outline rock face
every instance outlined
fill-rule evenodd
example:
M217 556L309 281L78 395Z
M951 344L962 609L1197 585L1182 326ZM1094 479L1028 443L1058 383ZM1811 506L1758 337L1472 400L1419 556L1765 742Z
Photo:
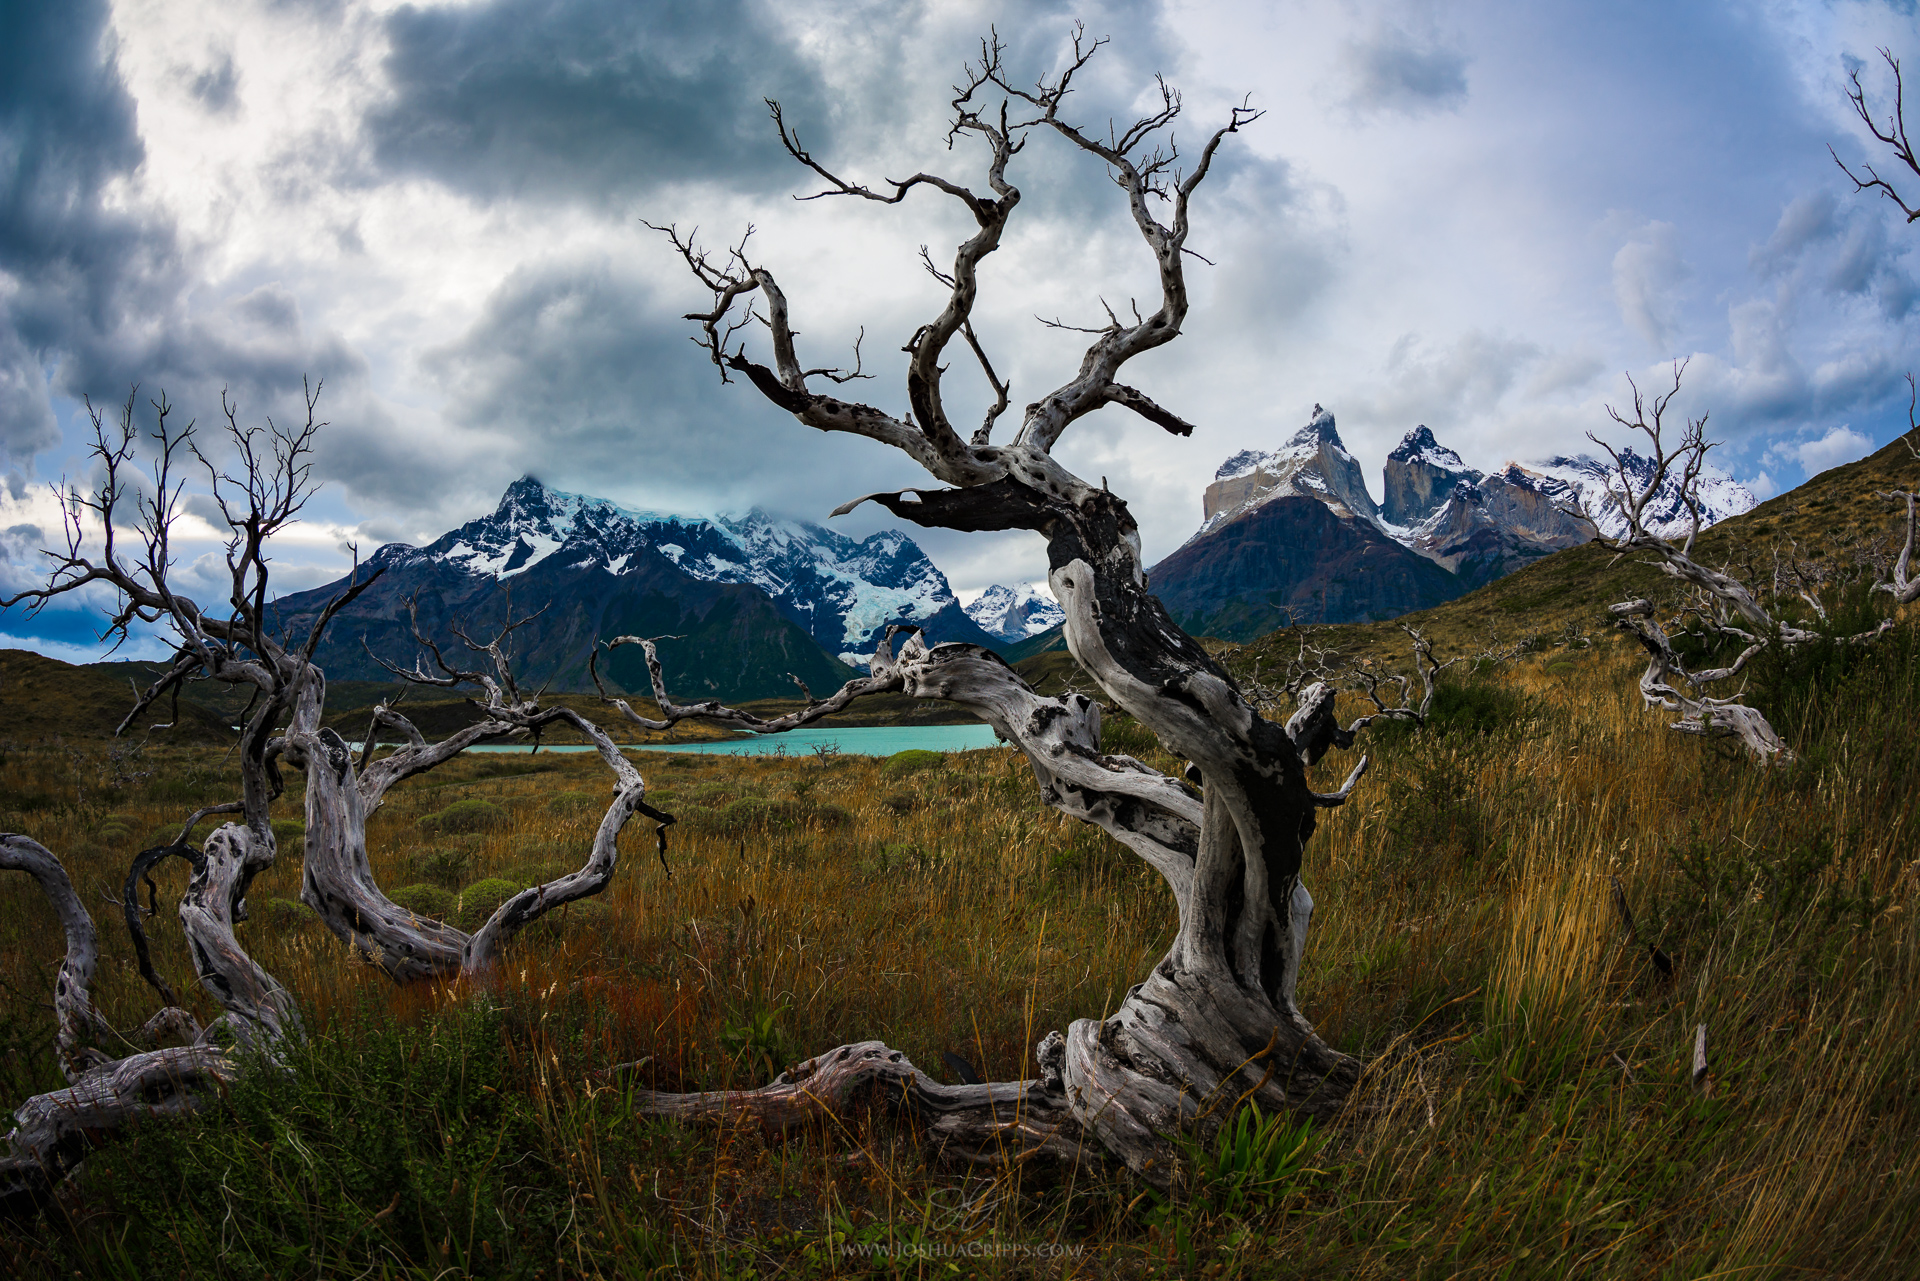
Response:
M1411 532L1409 546L1458 575L1467 590L1481 586L1549 553L1591 540L1592 526L1560 509L1553 494L1533 475L1514 463L1506 471L1481 478L1477 484L1462 480L1445 497L1445 501Z
M1280 448L1270 452L1247 450L1234 455L1219 468L1203 499L1203 524L1194 537L1200 538L1270 500L1291 496L1311 498L1330 507L1337 515L1379 523L1380 511L1369 494L1360 464L1345 448L1338 435L1334 416L1316 403L1311 421Z
M1331 505L1314 498L1287 495L1266 500L1238 518L1192 540L1149 572L1149 585L1181 626L1193 634L1246 641L1292 622L1333 623L1380 620L1445 602L1465 590L1455 575L1386 536L1369 521L1338 514Z
M1424 423L1408 433L1387 458L1383 474L1384 495L1380 514L1388 524L1405 528L1416 526L1436 512L1460 483L1474 484L1482 479L1481 472L1466 467L1459 455L1439 444Z
M1020 643L1063 622L1063 611L1050 595L1032 584L1013 587L994 585L965 608L967 615L985 632L1005 642Z
M679 637L660 644L673 690L738 699L793 695L792 673L821 693L851 676L848 660L866 661L873 637L891 621L919 624L935 639L995 643L960 608L943 575L906 535L887 530L856 542L810 523L777 519L757 510L738 518L711 518L631 511L597 498L558 492L529 476L509 486L495 512L451 531L424 548L389 543L368 562L386 573L334 623L317 657L331 678L382 679L387 675L364 653L360 638L387 661L409 664L415 651L406 624L405 599L418 593L422 628L437 639L449 638L455 622L476 633L500 625L510 597L515 615L547 611L513 637L525 680L564 690L589 688L586 663L595 641L623 634ZM341 585L337 583L281 600L281 616L296 626L311 619ZM642 661L624 647L602 668L627 690L648 689Z
M1624 532L1625 522L1608 496L1621 488L1611 461L1583 455L1553 457L1543 462L1510 464L1505 474L1510 475L1517 469L1526 474L1528 482L1566 508L1587 511L1610 538ZM1749 489L1718 468L1708 464L1701 473L1698 489L1701 528L1752 509L1758 501ZM1649 529L1666 537L1684 537L1692 521L1677 476L1670 475L1663 479L1643 517ZM1655 467L1653 460L1628 448L1621 451L1621 460L1637 490L1651 482Z
M1151 586L1184 627L1226 639L1249 639L1294 617L1311 622L1350 622L1386 618L1448 600L1546 555L1591 540L1595 528L1580 513L1591 513L1602 531L1614 535L1625 525L1608 496L1620 485L1609 464L1582 455L1509 465L1490 475L1469 467L1423 424L1410 431L1385 461L1383 505L1373 504L1357 461L1339 439L1333 415L1316 404L1311 422L1274 451L1245 450L1226 460L1205 492L1202 524L1190 541L1151 571ZM1724 473L1710 467L1701 479L1702 526L1752 508L1754 496ZM1683 534L1691 518L1671 476L1654 496L1649 525L1664 534ZM1626 449L1621 458L1637 488L1652 481L1652 462Z

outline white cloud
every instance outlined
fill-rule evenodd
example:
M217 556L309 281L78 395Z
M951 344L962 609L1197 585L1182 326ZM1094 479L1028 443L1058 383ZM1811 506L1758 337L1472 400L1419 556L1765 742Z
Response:
M0 631L0 649L25 650L64 662L77 665L99 662L109 657L115 661L163 661L173 657L174 648L151 636L136 636L109 655L107 644L70 643L32 635L14 635Z
M1679 253L1676 229L1672 223L1652 221L1645 224L1616 252L1612 264L1613 291L1622 320L1658 354L1663 355L1671 351L1674 331L1678 323L1678 289L1692 272Z
M1793 452L1809 477L1865 456L1873 450L1873 442L1870 437L1852 430L1845 424L1831 428L1822 438L1795 446Z
M688 511L771 505L815 517L853 493L922 481L912 465L871 443L808 433L740 387L721 388L677 317L707 299L639 218L701 225L717 245L755 223L758 256L787 286L809 365L837 363L864 324L872 401L898 411L904 398L898 348L939 304L914 255L921 242L942 258L972 225L958 205L922 188L897 207L787 198L812 188L772 141L759 95L781 94L816 155L863 181L925 168L979 182L977 149L944 146L945 87L990 24L1008 39L1021 79L1055 69L1074 11L1061 4L874 5L747 0L675 9L657 0L480 0L460 7L370 1L195 7L120 0L60 6L37 55L89 111L0 104L0 143L73 160L0 214L41 220L0 226L0 274L0 458L33 481L86 473L77 394L114 405L136 378L214 426L223 384L242 398L245 423L295 407L302 372L328 379L318 469L333 483L279 572L289 587L347 569L344 538L425 540L488 509L521 470L634 505ZM1073 102L1082 124L1137 109L1162 71L1185 93L1184 153L1247 94L1269 115L1226 139L1193 206L1192 310L1181 342L1130 366L1127 377L1198 427L1181 441L1112 409L1075 426L1061 458L1128 497L1148 546L1163 553L1193 530L1206 480L1228 453L1275 444L1324 402L1371 475L1406 428L1425 421L1478 466L1583 448L1622 372L1693 351L1686 403L1728 441L1796 440L1766 462L1790 486L1819 425L1846 420L1859 452L1905 418L1900 372L1919 364L1920 241L1847 186L1825 149L1857 162L1872 147L1846 110L1842 57L1906 39L1899 15L1860 5L1700 6L1437 6L1429 0L1293 0L1287 7L1169 0L1089 0L1088 34L1111 36ZM1149 259L1099 166L1040 136L1014 164L1023 202L999 252L984 265L977 327L1021 406L1072 376L1080 340L1038 327L1035 313L1083 322L1153 291ZM1041 539L930 533L922 541L962 590L1044 575ZM978 421L982 383L962 358L948 381L955 419ZM836 524L858 534L889 522L865 510ZM45 572L26 550L0 576ZM40 509L0 524L58 526Z
M1754 477L1744 482L1749 490L1761 501L1769 499L1780 492L1777 482L1765 471L1761 471Z

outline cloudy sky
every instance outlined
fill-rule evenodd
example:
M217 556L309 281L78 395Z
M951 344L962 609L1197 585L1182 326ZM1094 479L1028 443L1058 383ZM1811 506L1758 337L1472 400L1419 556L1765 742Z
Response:
M897 208L790 198L816 189L778 147L761 100L777 97L815 155L861 181L931 169L981 186L979 151L945 144L946 87L992 25L1024 80L1058 70L1074 19L1109 37L1073 107L1082 124L1133 116L1162 72L1186 94L1177 142L1197 140L1244 98L1268 114L1228 143L1195 204L1194 310L1181 340L1130 367L1130 380L1199 426L1180 441L1117 409L1076 424L1061 456L1131 499L1152 561L1198 524L1201 491L1227 453L1278 443L1324 403L1368 471L1418 422L1481 468L1582 448L1634 373L1646 385L1689 357L1685 407L1709 414L1721 464L1765 496L1889 441L1906 423L1905 371L1920 365L1920 236L1887 201L1856 194L1830 158L1879 159L1844 97L1850 69L1883 101L1891 84L1875 47L1920 60L1914 5L1877 3L966 3L542 0L396 5L379 0L30 0L0 13L0 595L33 581L59 519L47 482L88 476L86 395L99 407L165 390L182 417L215 424L224 387L247 423L298 416L301 378L323 379L322 494L280 552L275 583L300 590L343 573L349 542L424 541L488 509L519 474L648 509L706 514L762 505L820 521L845 497L924 480L907 460L859 439L819 436L715 377L678 317L707 301L645 218L729 241L746 229L793 301L807 364L839 364L864 325L871 400L903 409L900 345L941 303L916 249L947 257L967 228L955 203L922 189ZM1021 405L1071 376L1077 344L1035 317L1087 324L1152 289L1148 258L1103 172L1053 138L1036 136L1011 175L1026 199L984 275L978 328ZM915 533L963 592L1045 573L1038 539ZM0 614L0 641L74 658L95 652L84 611ZM986 389L956 361L957 421L978 416ZM180 578L205 578L213 542L186 546ZM882 512L835 522L858 536L889 520Z

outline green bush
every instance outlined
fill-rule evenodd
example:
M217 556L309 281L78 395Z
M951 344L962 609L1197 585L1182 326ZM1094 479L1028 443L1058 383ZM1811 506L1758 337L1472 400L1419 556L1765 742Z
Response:
M547 807L549 811L560 813L571 813L595 808L596 804L593 797L584 792L572 790L558 792L548 800Z
M566 932L595 932L603 930L612 922L612 910L602 897L591 897L574 901L552 910L535 924L551 931Z
M422 883L407 886L391 891L388 896L394 903L419 917L445 921L453 918L456 901L454 894L438 885Z
M579 864L571 865L554 861L521 862L503 872L503 877L508 880L529 886L546 883L559 878L574 870ZM581 863L586 862L583 856Z
M436 833L470 833L479 832L503 823L507 817L504 809L495 803L477 798L469 798L451 804L439 811L422 817L417 824L424 830Z
M922 749L908 749L887 757L882 769L890 777L901 778L923 770L942 767L946 761L946 754Z
M1439 683L1424 726L1418 728L1406 720L1379 720L1369 727L1369 742L1381 745L1397 743L1418 731L1427 735L1492 735L1518 732L1537 712L1537 700L1502 683L1497 676L1480 675Z
M910 843L891 843L860 859L859 869L866 876L876 878L908 873L931 866L934 861L919 845Z
M139 847L143 850L156 847L170 846L179 835L182 822L164 823L151 830ZM212 829L204 824L195 831L196 838L203 839L207 831Z
M318 915L306 904L295 899L279 898L266 898L248 903L249 914L252 919L279 931L317 923Z
M493 876L474 883L462 890L454 907L455 922L461 929L470 931L478 928L506 901L527 887L519 883Z

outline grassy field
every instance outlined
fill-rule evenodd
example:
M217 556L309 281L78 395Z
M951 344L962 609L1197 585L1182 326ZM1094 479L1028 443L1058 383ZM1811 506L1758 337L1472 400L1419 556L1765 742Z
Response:
M496 987L394 986L350 957L297 903L300 795L286 797L282 863L257 883L242 940L297 995L309 1034L283 1074L257 1072L204 1115L103 1147L44 1221L0 1227L0 1259L18 1276L1359 1276L1903 1276L1919 1252L1920 969L1913 825L1920 648L1911 620L1882 645L1765 669L1755 691L1800 755L1774 770L1670 733L1637 703L1635 659L1614 638L1538 652L1444 688L1435 725L1372 738L1376 765L1353 804L1328 814L1308 853L1307 880L1319 904L1301 988L1304 1009L1330 1041L1373 1064L1347 1117L1319 1132L1254 1117L1191 1159L1196 1179L1170 1202L1127 1177L968 1172L945 1167L881 1115L858 1111L778 1143L750 1129L687 1128L634 1117L624 1091L758 1084L795 1059L845 1041L883 1038L938 1077L950 1051L997 1079L1026 1075L1038 1035L1110 1009L1167 944L1173 902L1154 875L1104 835L1043 811L1024 766L1007 750L897 760L645 757L653 802L677 813L669 877L637 828L611 890L514 943ZM508 890L581 858L609 785L590 757L470 758L399 788L369 829L374 869L398 898L468 920ZM62 855L103 927L98 1003L118 1028L153 1011L110 903L130 856L230 784L217 749L149 747L140 754L72 743L5 748L0 828L29 832ZM24 876L0 880L0 1079L10 1101L57 1085L47 993L58 959L54 918ZM168 900L184 882L175 864L152 928L162 969L180 991L193 988ZM1174 766L1136 726L1117 718L1108 744ZM1707 1027L1707 1086L1689 1081L1696 1028ZM1614 902L1616 880L1638 923L1631 938ZM1331 787L1351 763L1337 754L1319 767Z

